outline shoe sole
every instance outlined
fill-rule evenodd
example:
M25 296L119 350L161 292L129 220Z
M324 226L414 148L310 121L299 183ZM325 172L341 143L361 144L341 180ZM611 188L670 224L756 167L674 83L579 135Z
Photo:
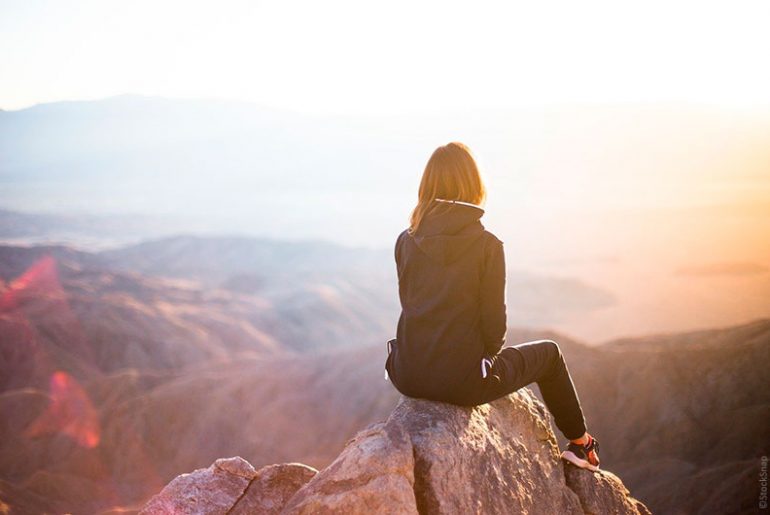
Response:
M586 460L580 458L571 451L562 451L561 457L576 466L582 468L587 469L593 471L598 471L599 467L590 463Z

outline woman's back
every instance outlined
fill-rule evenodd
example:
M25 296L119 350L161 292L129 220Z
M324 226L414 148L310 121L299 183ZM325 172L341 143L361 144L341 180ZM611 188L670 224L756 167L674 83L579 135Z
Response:
M434 199L414 236L405 230L398 237L395 249L402 312L399 319L393 356L388 362L388 373L395 386L403 393L412 396L457 402L470 383L480 378L480 365L482 357L495 354L504 343L506 324L504 293L505 269L502 241L485 229L480 220L485 210L474 204Z

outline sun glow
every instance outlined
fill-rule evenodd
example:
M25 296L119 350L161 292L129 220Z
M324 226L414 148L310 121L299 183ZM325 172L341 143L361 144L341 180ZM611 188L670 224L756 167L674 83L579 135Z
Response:
M768 2L647 2L635 5L615 2L475 2L472 9L465 4L444 1L371 3L345 0L329 2L261 2L231 1L216 3L169 1L144 1L125 3L82 0L74 10L70 3L45 1L5 3L0 18L0 106L9 109L51 100L96 98L129 92L174 97L212 97L245 100L308 112L382 112L485 107L506 107L548 103L680 101L756 107L770 104L770 68L764 65L770 46L770 33L766 29L770 8Z

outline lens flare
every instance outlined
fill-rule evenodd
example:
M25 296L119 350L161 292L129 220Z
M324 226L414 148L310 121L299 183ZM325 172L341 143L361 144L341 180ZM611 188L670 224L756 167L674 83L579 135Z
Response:
M0 296L0 312L9 311L20 307L25 299L30 298L47 297L61 292L61 287L59 282L55 259L48 255L39 259L33 264L21 275L9 283L8 287Z
M62 371L56 371L50 378L50 394L51 400L46 410L28 426L24 433L29 438L55 433L61 433L73 439L78 445L88 448L95 448L100 442L100 431L98 414L85 390L72 376Z

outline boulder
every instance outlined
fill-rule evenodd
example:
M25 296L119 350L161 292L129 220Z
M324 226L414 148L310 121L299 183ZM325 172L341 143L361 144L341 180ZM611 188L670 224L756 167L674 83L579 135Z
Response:
M174 479L157 495L152 498L138 514L143 515L166 514L170 515L189 514L201 515L208 514L215 515L256 513L269 514L279 513L286 502L299 488L317 473L315 469L299 463L290 463L266 466L257 471L250 463L240 457L218 459L208 468L181 475Z
M525 388L487 404L468 407L402 396L387 420L371 425L349 439L339 457L318 473L299 464L272 465L252 473L253 467L239 458L225 460L234 472L228 472L219 461L207 469L177 477L143 509L142 513L278 513L289 515L329 513L448 514L461 513L507 514L516 513L582 513L650 514L645 506L632 497L618 477L606 471L593 472L573 467L560 459L558 445L545 407Z
M301 487L311 479L317 473L316 469L300 463L286 463L266 466L258 470L244 494L234 505L229 514L234 515L260 514L271 515L280 513L287 502L296 492Z
M600 515L614 513L638 513L644 515L652 515L647 507L639 501L630 496L629 492L617 476L607 471L601 471L596 473L576 467L568 463L564 466L567 486L577 494L580 500L583 512L587 515Z

